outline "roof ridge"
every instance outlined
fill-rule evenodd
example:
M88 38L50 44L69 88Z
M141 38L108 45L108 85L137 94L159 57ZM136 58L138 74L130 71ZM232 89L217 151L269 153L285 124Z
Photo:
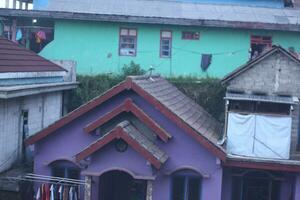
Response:
M221 84L225 85L224 84L242 73L246 71L253 66L267 57L278 51L279 51L290 57L292 59L300 64L300 60L296 57L292 53L288 51L284 48L279 45L273 45L272 48L266 51L257 57L251 60L240 66L233 71L226 75L224 77L221 81Z

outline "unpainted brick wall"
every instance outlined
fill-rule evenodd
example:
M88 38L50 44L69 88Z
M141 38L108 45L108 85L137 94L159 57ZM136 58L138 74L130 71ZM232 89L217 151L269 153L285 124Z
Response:
M243 91L249 93L265 93L269 95L285 95L294 96L300 98L300 65L289 57L284 54L280 52L277 52L272 55L268 57L254 66L252 68L241 74L229 82L228 89L230 90ZM295 158L300 158L300 152L297 152L298 135L299 121L299 105L294 105L293 108L292 115L291 156Z

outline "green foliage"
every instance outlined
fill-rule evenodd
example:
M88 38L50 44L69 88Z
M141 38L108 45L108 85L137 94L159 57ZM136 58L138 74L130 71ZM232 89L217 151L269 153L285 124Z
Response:
M129 65L124 65L122 69L122 76L126 76L124 77L131 75L141 75L145 74L146 71L142 69L141 68L139 64L135 64L132 60Z
M89 75L77 75L77 80L80 84L76 89L70 92L69 96L69 100L67 108L68 111L71 111L90 100L100 95L112 87L116 85L122 81L125 80L126 76L133 75L141 75L145 73L146 72L142 69L141 69L140 65L136 64L132 61L131 61L129 65L125 65L122 69L122 73L120 74L115 75L107 74L101 74L93 76Z
M210 113L217 119L220 121L224 121L224 103L223 99L225 90L221 85L219 79L209 78L210 77L198 79L194 77L176 77L167 79L184 93L206 109ZM71 92L68 105L68 111L73 110L83 104L108 90L122 81L129 75L140 75L145 73L145 71L141 69L139 65L132 62L130 64L124 66L122 74L118 75L101 74L96 76L78 75L77 78L80 83L79 87Z
M169 81L173 84L180 90L200 105L213 116L222 123L224 121L224 117L225 107L223 98L225 95L225 88L220 84L220 80L215 78L209 78L209 77L198 79L194 77L179 77L175 78L170 78Z

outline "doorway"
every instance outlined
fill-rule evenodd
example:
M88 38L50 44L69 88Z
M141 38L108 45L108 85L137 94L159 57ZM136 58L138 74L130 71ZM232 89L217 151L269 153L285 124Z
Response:
M111 171L105 173L99 177L99 200L145 200L146 198L146 188L147 182L144 180L138 180L133 178L132 176L125 172L121 171Z

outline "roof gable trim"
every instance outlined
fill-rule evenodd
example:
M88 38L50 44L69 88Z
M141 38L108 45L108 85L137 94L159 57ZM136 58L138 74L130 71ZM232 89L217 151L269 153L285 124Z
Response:
M128 135L120 125L117 126L117 127L107 134L99 139L95 142L79 153L75 156L77 162L79 162L85 158L91 155L102 148L106 145L111 142L115 139L122 139L126 142L136 151L140 154L148 161L157 169L159 169L160 168L162 163L150 152L140 144Z
M223 85L227 83L229 81L233 79L243 73L247 71L266 58L277 52L280 52L287 56L300 65L300 60L297 58L291 53L280 46L273 46L273 48L256 58L243 65L239 67L235 70L224 77L221 81L221 82Z
M109 121L118 115L124 112L130 112L133 114L140 120L144 123L156 134L165 142L167 142L172 136L167 132L163 129L153 120L136 105L132 100L132 99L129 98L125 100L126 101L110 112L89 124L84 128L85 133L90 133L100 126Z

